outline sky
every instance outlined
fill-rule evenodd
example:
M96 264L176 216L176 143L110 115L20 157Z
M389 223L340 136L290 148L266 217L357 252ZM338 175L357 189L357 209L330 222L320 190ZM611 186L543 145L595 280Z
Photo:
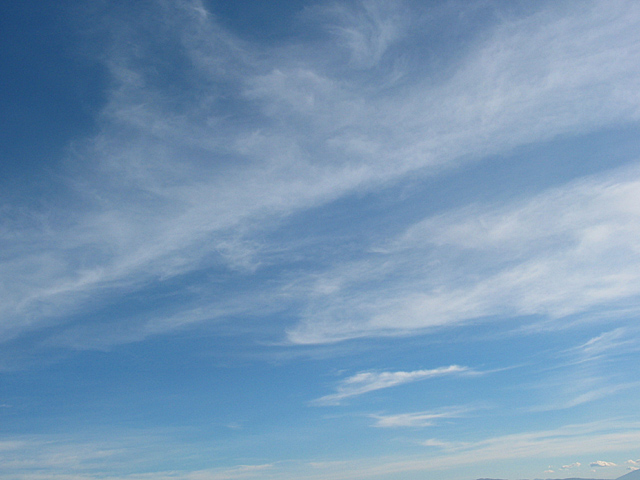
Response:
M56 2L2 2L0 21L0 480L290 480L538 478L583 477L613 479L640 467L640 324L640 3L633 1L385 1L63 0Z

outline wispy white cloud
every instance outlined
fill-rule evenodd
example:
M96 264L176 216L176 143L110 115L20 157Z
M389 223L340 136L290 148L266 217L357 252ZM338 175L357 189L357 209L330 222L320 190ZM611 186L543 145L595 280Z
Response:
M532 411L547 411L568 409L614 396L625 390L639 387L638 382L621 382L609 377L603 377L577 376L571 380L568 384L565 376L563 381L556 382L554 379L547 379L543 382L545 391L553 390L554 393L546 395L541 403L532 408ZM542 384L538 387L542 388Z
M316 405L336 405L346 398L360 395L377 390L383 389L436 377L448 375L474 374L477 373L467 367L455 365L431 369L408 371L382 372L362 372L347 378L341 382L336 389L336 393L324 396L317 399L312 403Z
M462 54L449 61L448 76L435 78L416 74L414 58L423 63L421 31L408 4L371 1L345 9L345 15L319 17L331 35L295 45L264 47L239 39L220 25L199 0L158 3L144 18L143 27L105 16L111 42L103 55L112 79L96 136L74 144L54 200L36 210L20 204L2 212L11 228L0 231L2 270L14 281L0 285L3 341L42 327L61 324L126 292L139 291L204 268L217 268L224 274L250 273L271 262L277 246L264 240L263 232L277 230L292 214L400 180L410 174L431 175L451 167L564 134L584 133L603 126L638 120L640 113L639 14L636 2L593 3L574 9L555 9L497 22ZM378 317L340 326L335 337L344 338L389 329L392 313L400 328L416 328L497 312L497 302L484 301L486 294L508 286L503 303L507 312L546 312L558 316L635 293L633 264L617 273L600 265L601 281L588 274L594 265L584 260L590 247L592 259L602 253L603 241L619 235L622 246L634 233L631 221L622 229L622 209L612 224L602 220L601 229L582 229L584 244L566 258L562 248L466 287L440 286L414 292L394 305L391 298L378 302L383 312ZM297 343L326 341L332 338L314 304L309 306L310 321L289 335ZM390 67L384 60L399 40L408 54ZM606 200L631 200L632 192L613 189L599 193ZM503 246L518 239L499 237L500 221L483 234L486 243L493 234ZM143 322L128 322L137 334L113 342L154 334ZM325 56L337 47L349 50L349 60ZM383 84L368 81L362 69L375 69L376 79L385 76ZM157 50L175 56L173 63L157 57ZM209 304L194 295L192 310ZM607 257L616 267L613 243ZM167 63L184 67L167 73ZM569 274L560 279L555 274L566 267ZM447 228L442 227L440 241L446 241ZM331 327L333 312L326 312ZM15 215L28 208L28 216Z
M565 426L554 430L541 431L501 436L487 439L478 442L454 443L441 441L442 453L435 458L424 460L411 460L373 467L369 473L373 475L373 471L396 472L450 468L461 465L480 464L503 459L546 458L556 458L560 456L578 455L636 447L632 444L640 435L637 424L614 421ZM438 446L439 440L431 439L429 446Z
M106 462L113 462L114 467L122 460L125 450L122 443L118 444L106 442L90 442L74 441L64 436L32 435L34 436L19 436L15 439L0 441L0 458L5 472L40 470L47 470L53 473L61 473L67 469L72 468L77 472L88 471Z
M576 462L566 465L564 465L560 468L564 470L570 469L577 468L581 466L581 463L580 462Z
M163 480L176 479L201 480L226 480L250 478L261 478L276 466L266 463L193 470L173 470L157 471L156 465L169 449L178 457L191 455L167 433L121 431L119 435L105 434L103 438L98 439L99 435L39 435L19 436L14 439L0 441L0 461L3 467L0 473L0 478L22 478L30 480L50 478L60 480L89 480L101 478L116 480L120 479L139 480L155 478ZM131 465L136 465L135 469L140 473L131 473Z
M636 351L640 349L640 345L634 331L627 327L621 327L605 332L592 338L583 344L571 350L569 353L574 353L579 355L583 361L589 361L600 360L609 356L618 356L628 354Z
M380 249L359 263L338 268L320 281L341 287L324 296L319 295L302 324L289 332L291 340L298 343L324 342L346 338L431 328L482 317L538 315L546 319L557 319L603 307L615 308L618 304L637 307L637 299L640 294L640 264L634 261L640 248L640 208L638 169L631 169L611 175L581 180L511 205L477 207L450 212L423 220L411 227L388 247ZM362 290L361 285L375 278L384 288Z
M411 427L423 427L432 426L441 419L456 418L462 416L470 411L468 408L449 408L436 411L417 412L392 415L388 415L374 414L369 416L376 420L375 427L384 428Z
M432 439L424 442L424 446L435 447L437 451L415 456L361 459L342 463L338 468L332 470L332 478L340 479L369 478L386 475L398 475L404 472L436 472L471 465L480 470L499 460L545 459L613 451L636 448L640 435L639 424L632 422L611 420L584 424L569 425L550 430L529 432L488 438L474 442L449 442L445 440ZM301 473L300 478L306 478Z
M576 345L558 353L551 362L546 362L538 374L538 379L534 382L522 384L521 387L536 393L530 397L538 399L530 409L536 412L572 408L593 402L605 402L611 398L622 397L640 386L633 371L628 365L633 363L632 357L639 348L634 336L635 327L630 321L628 326L608 330ZM603 324L607 329L610 325Z
M86 438L78 439L62 438L58 436L23 437L19 439L6 439L1 443L8 445L6 449L0 449L0 459L7 474L30 480L51 478L57 480L84 480L103 478L111 480L179 479L198 480L225 480L247 478L265 478L321 480L329 475L337 480L372 478L383 475L397 475L403 472L433 472L471 465L481 468L497 460L535 458L554 458L587 454L597 454L634 449L640 440L640 424L627 420L607 420L593 423L569 425L550 430L529 432L493 437L471 442L453 442L435 439L425 441L423 445L433 447L419 456L401 455L343 460L329 460L279 461L203 469L182 469L158 471L152 467L158 456L165 457L170 450L174 459L193 458L194 449L177 448L168 438L153 436L132 436L122 435L96 442ZM130 473L130 463L121 463L130 455L137 456L136 473ZM145 444L144 450L128 448L137 442ZM75 470L69 474L68 465L73 465ZM595 463L612 464L600 461Z
M408 9L404 8L403 2L391 1L369 0L351 4L341 4L335 3L328 6L320 6L309 9L306 13L307 16L318 15L329 19L328 31L336 36L338 45L344 48L352 65L359 68L371 68L378 64L389 47L403 35L410 23L411 18Z
M153 1L134 22L106 15L103 31L109 31L102 57L111 77L96 135L73 143L48 195L34 190L21 201L2 196L0 215L0 343L40 329L39 345L108 349L113 344L138 341L193 325L244 317L255 337L260 327L251 319L287 310L286 318L301 320L286 332L290 344L318 344L359 337L409 334L485 318L535 316L559 325L570 315L595 313L604 308L637 313L640 290L640 172L634 168L575 181L555 189L503 204L480 204L430 215L386 240L383 232L354 259L337 246L328 261L303 271L291 263L316 261L316 249L299 247L312 233L290 232L288 221L344 198L374 192L407 179L421 179L469 163L507 154L518 147L634 122L640 118L640 5L631 1L529 7L525 16L497 16L454 54L437 57L426 47L424 21L431 7L417 14L408 2L370 1L307 11L302 21L317 23L319 34L268 46L254 44L228 32L200 0ZM422 443L439 455L357 462L307 462L315 471L289 472L277 462L207 470L158 472L146 467L167 453L145 452L147 441L101 442L21 439L0 441L2 467L23 478L85 479L96 478L219 480L237 478L327 478L325 467L334 479L452 467L494 460L607 452L639 445L637 424L608 422L462 442L433 438ZM360 372L337 383L333 391L311 403L331 406L371 392L438 377L476 374L469 367L455 365L412 371ZM633 384L588 370L574 380L554 407L565 408L594 401ZM637 352L633 329L608 327L570 353L590 364L617 351ZM377 427L424 427L462 412L438 411L373 416ZM110 473L135 463L138 474ZM425 58L446 67L435 75ZM283 321L271 327L281 339ZM460 2L460 18L471 7ZM80 473L62 474L62 466Z
M612 462L602 461L597 461L590 463L590 467L613 467L617 466L616 464Z
M431 447L435 447L448 450L454 450L459 447L466 444L463 442L452 442L440 440L433 438L421 442L421 446Z

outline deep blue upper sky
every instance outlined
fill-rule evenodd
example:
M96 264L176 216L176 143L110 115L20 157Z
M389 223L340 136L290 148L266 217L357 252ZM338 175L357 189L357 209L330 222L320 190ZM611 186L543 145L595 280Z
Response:
M616 477L640 466L639 358L640 256L640 8L635 2L416 2L412 1L296 2L168 0L158 1L25 1L0 6L0 109L0 480L285 479L424 479Z

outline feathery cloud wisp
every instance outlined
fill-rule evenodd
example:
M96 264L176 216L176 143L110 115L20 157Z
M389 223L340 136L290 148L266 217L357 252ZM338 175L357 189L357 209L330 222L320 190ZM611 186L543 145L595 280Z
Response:
M640 170L633 168L600 177L581 180L510 205L467 208L428 218L413 225L386 247L374 251L363 260L338 267L325 275L322 282L340 287L325 294L316 294L302 322L288 332L290 340L296 343L321 343L356 337L407 332L445 326L483 317L518 316L537 315L552 320L603 308L638 308L637 299L640 294L640 208ZM371 278L384 288L362 288Z
M19 223L21 205L6 216L11 228L0 233L3 272L19 280L0 286L0 314L9 320L0 326L0 341L48 326L60 325L129 291L143 291L171 278L209 268L249 273L272 261L270 253L278 247L262 240L261 232L273 230L293 214L404 179L410 174L426 175L530 143L639 118L638 6L632 2L593 4L558 15L542 11L515 21L506 19L449 62L450 76L437 79L414 74L423 61L422 20L402 8L385 6L385 2L368 2L362 9L337 6L322 19L335 19L322 46L302 42L295 48L255 46L231 34L196 0L160 4L144 18L145 28L117 21L111 26L116 32L105 55L112 80L97 135L75 145L58 199ZM384 298L380 316L324 329L318 325L334 315L325 306L310 305L308 315L315 324L293 329L288 336L295 343L310 343L382 332L400 318L404 329L428 327L501 312L494 302L484 301L487 291L514 285L505 299L508 313L530 313L541 299L539 310L558 316L605 300L634 294L635 277L626 270L617 276L604 268L598 284L588 272L599 267L571 256L566 261L563 249L555 256L540 258L471 287L427 286L395 303ZM171 51L185 71L170 71L178 85L167 85L166 59L156 57L167 43L178 46ZM155 332L133 314L122 322L135 331L111 342L143 338ZM588 232L587 243L621 234L618 223ZM388 67L383 59L397 41L403 41L404 62ZM325 57L337 45L348 50L350 59ZM367 71L389 79L384 85L368 82ZM502 247L506 240L495 230L487 233ZM208 299L192 298L192 310L207 304ZM156 333L184 326L180 319ZM66 206L70 203L83 205L70 215ZM586 294L567 300L583 286ZM568 266L566 278L553 276ZM193 316L194 322L206 321L206 316ZM626 295L620 286L632 284Z
M461 416L470 411L466 408L450 408L437 411L425 412L419 412L391 415L374 414L369 416L376 420L375 427L384 428L409 427L425 427L434 425L439 419L456 418Z
M382 372L364 372L356 374L340 382L336 389L336 393L321 397L313 401L313 405L337 405L346 398L353 397L377 390L393 387L404 384L423 380L425 379L448 375L473 374L475 372L467 367L455 365L431 369L410 371Z

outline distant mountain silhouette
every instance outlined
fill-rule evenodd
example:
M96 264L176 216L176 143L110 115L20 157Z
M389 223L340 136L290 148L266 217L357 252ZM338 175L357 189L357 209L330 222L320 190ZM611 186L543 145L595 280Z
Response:
M618 479L615 480L640 480L640 470L635 470L618 478Z
M640 480L640 469L626 474L614 480ZM573 478L555 479L543 479L546 480L602 480L604 479L583 478L571 477ZM501 480L503 479L480 478L476 480ZM544 480L542 479L533 479L536 480Z
M541 479L537 478L533 480L605 480L603 479L588 478L576 477L570 477L572 478L554 479ZM617 480L640 480L640 476L635 477L628 477L628 475L623 476L618 479L614 479ZM503 479L481 478L477 479L478 480L503 480ZM634 473L636 472L631 472Z

